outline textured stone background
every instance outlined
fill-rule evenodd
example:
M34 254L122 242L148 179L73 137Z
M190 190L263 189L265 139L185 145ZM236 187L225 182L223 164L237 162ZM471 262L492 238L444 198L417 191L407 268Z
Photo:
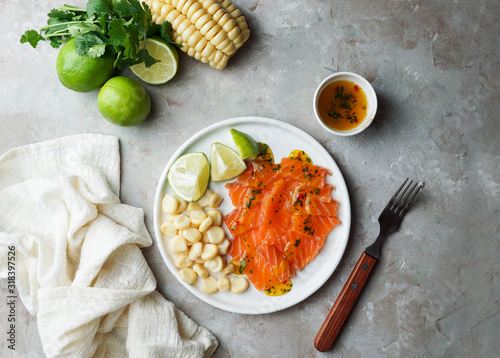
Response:
M353 220L349 242L342 262L326 284L309 299L285 311L266 315L248 316L224 312L200 301L181 286L164 265L156 245L144 250L164 295L197 322L211 330L221 342L215 357L493 357L500 352L498 336L500 298L499 237L500 125L498 119L500 64L500 4L497 0L461 1L403 0L399 1L233 0L246 17L253 34L222 73L181 54L179 74L164 87L147 86L155 107L146 123L134 128L119 128L102 119L96 107L97 92L85 94L71 92L59 84L55 70L56 51L44 43L36 50L17 41L24 30L44 25L47 11L64 3L60 1L0 0L0 154L13 147L76 133L93 132L117 135L122 143L122 202L143 208L151 233L153 200L158 179L173 151L195 132L222 119L251 115L280 119L307 131L328 150L341 168L350 191ZM378 232L377 217L393 191L406 176L427 181L425 191L406 218L400 231L389 238L374 274L333 349L329 353L317 354L311 342L363 249L372 242ZM314 119L312 108L313 91L323 78L336 71L353 71L367 77L377 92L380 107L374 123L364 133L347 139L325 133ZM43 357L37 333L36 320L19 306L18 357ZM0 332L6 325L5 307L0 305ZM10 357L1 339L0 355ZM71 4L84 6L84 0L74 0Z

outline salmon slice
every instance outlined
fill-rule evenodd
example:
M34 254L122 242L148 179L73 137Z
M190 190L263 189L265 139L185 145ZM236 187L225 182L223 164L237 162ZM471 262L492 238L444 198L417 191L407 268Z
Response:
M315 216L321 215L324 216L337 216L337 209L338 203L335 201L325 201L319 200L315 198L311 198L306 200L305 207L305 213Z
M289 231L278 240L275 245L289 263L290 270L296 269L297 270L301 270L308 263L316 257L324 245L326 237L321 239L304 236L293 231Z
M337 217L331 216L325 216L321 215L313 216L309 214L301 214L299 215L293 215L290 227L290 230L295 232L303 236L315 238L323 238L327 236L332 229L340 223Z
M255 208L248 209L250 208L240 207L235 209L224 217L224 221L229 230L233 236L242 234L251 229L258 227L262 222L262 218L260 214L261 209L260 206L255 206Z
M257 290L261 290L270 288L278 284L282 283L278 276L274 273L273 268L256 250L245 259L245 267L240 271L246 275L249 280L254 286Z
M337 207L338 203L334 201L330 198L329 200L319 195L316 195L314 190L307 187L303 188L297 187L292 195L292 198L290 204L291 210L294 214L298 214L325 215L325 216L334 215L335 216L337 212ZM317 192L321 192L318 189Z
M279 170L275 165L269 162L265 161L252 161L247 164L247 169L238 177L237 181L240 185L253 188L263 188L261 189L271 188L276 178L275 175Z
M295 271L293 267L289 265L289 261L284 258L280 250L274 245L260 245L256 248L258 252L268 265L270 265L274 274L279 278L280 282L284 282L295 275Z
M290 193L285 190L286 185L286 181L284 178L277 180L273 188L262 201L261 208L261 217L262 215L261 225L275 235L281 236L281 233L288 228L291 220L291 213L287 206L290 201Z
M252 188L243 185L237 182L226 184L226 186L229 190L229 196L233 205L237 207L243 206L249 208L261 202L262 198L266 196L266 195L271 189Z
M280 165L280 172L294 179L300 180L301 182L306 183L314 187L322 188L326 185L325 181L326 175L331 175L331 173L328 169L324 168L294 159L286 158L282 158Z
M260 234L258 229L253 229L255 230L250 230L245 233L241 235L236 236L231 240L231 244L228 249L228 252L234 260L239 261L243 260L250 254L256 250L257 244L259 240Z

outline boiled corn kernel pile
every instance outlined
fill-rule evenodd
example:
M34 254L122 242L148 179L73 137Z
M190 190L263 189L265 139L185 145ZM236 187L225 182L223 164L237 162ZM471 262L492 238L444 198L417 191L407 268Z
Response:
M204 63L208 63L211 67L221 70L226 66L229 58L236 53L237 49L249 38L250 32L244 16L229 0L142 0L151 8L153 22L160 24L165 21L169 21L173 27L172 37L175 42L183 47L180 48L190 56Z
M166 193L162 200L162 210L171 216L161 225L161 232L169 238L167 247L175 256L174 264L179 270L179 277L188 284L192 285L196 283L198 276L202 281L201 286L203 291L209 294L219 291L224 292L230 290L235 293L243 293L248 287L248 281L246 277L240 276L228 278L235 270L235 266L231 263L225 264L223 256L226 255L230 243L221 227L222 221L222 213L217 209L222 201L222 197L208 189L204 196L196 203L189 203Z

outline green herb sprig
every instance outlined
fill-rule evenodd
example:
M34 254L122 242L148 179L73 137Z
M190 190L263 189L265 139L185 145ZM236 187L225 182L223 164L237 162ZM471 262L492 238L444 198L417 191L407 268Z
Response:
M108 55L116 57L114 64L119 69L142 62L148 67L159 61L150 56L145 47L146 38L154 35L158 35L168 42L178 47L172 40L171 36L172 26L167 20L160 25L153 24L151 11L148 5L137 0L89 0L85 9L69 5L62 6L57 9L52 9L48 14L47 25L38 30L27 30L20 39L20 43L29 43L34 49L42 41L49 41L52 47L56 48L75 37L75 47L78 54L94 58ZM144 45L140 49L140 41L144 41Z

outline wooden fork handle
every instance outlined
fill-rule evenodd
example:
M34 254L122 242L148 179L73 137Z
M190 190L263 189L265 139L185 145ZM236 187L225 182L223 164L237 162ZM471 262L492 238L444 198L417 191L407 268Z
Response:
M314 344L317 350L324 352L330 349L340 330L360 294L369 276L377 261L376 259L363 252L351 274L326 318L315 339Z

